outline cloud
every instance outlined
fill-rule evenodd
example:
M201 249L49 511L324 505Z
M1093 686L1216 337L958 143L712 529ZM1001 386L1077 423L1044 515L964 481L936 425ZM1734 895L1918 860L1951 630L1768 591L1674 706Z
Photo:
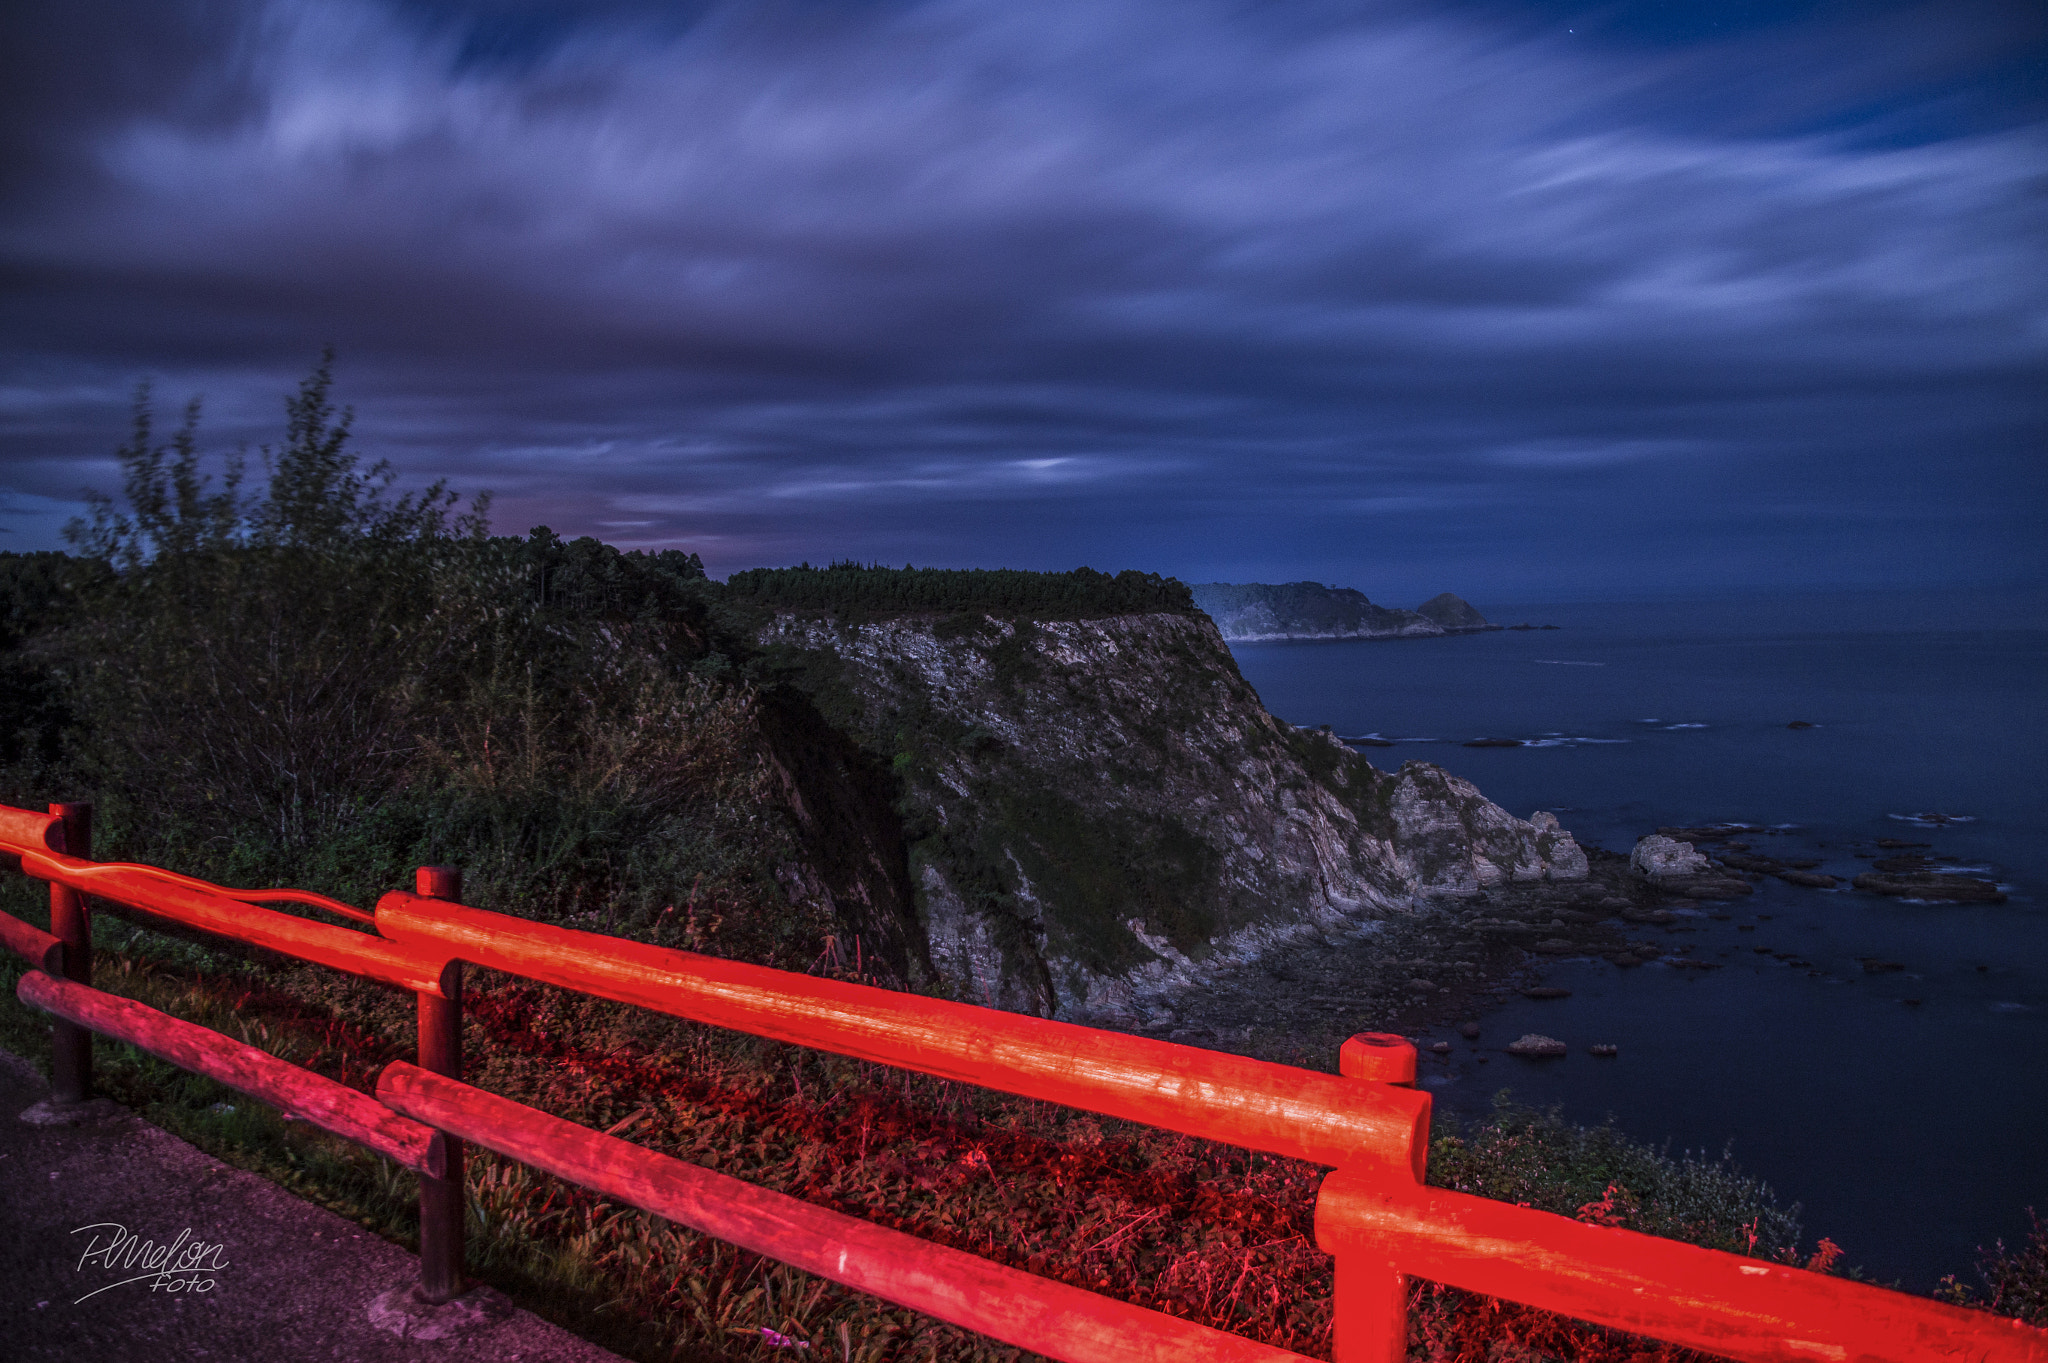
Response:
M1655 42L1441 3L1338 10L1155 0L948 1L880 5L526 6L522 25L457 5L251 2L138 29L161 64L133 90L106 81L92 110L46 83L0 230L7 289L0 446L8 487L49 498L108 481L127 385L142 372L209 395L211 428L226 442L270 438L279 393L330 338L366 435L413 477L500 488L500 521L548 507L555 528L718 543L723 567L778 553L817 559L878 535L908 533L953 562L1005 545L1144 551L1196 566L1224 520L1274 572L1338 573L1299 561L1330 508L1409 507L1422 523L1560 496L1639 500L1659 475L1731 504L1730 468L1812 500L1858 469L1895 483L1904 502L1947 496L1926 451L1982 469L2012 467L2041 433L2048 135L2038 109L1971 84L2038 34L1990 8L1891 7L1870 25L1792 24L1719 42ZM946 539L932 515L965 506L980 520ZM62 65L91 66L86 49L45 34ZM107 32L156 6L104 5Z
M1703 452L1697 443L1682 441L1632 440L1598 441L1574 440L1549 440L1505 446L1491 451L1487 457L1489 462L1510 468L1567 470L1590 469L1662 459L1676 459Z

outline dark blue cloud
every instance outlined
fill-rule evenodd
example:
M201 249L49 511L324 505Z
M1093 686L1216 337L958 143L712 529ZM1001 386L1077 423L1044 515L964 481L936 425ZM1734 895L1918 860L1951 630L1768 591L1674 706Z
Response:
M48 73L11 94L0 321L0 522L18 547L49 541L83 484L108 487L128 389L150 373L172 401L201 390L219 443L270 438L281 393L331 339L367 445L418 480L497 489L501 529L546 523L628 544L689 544L720 568L844 555L923 562L1156 568L1195 577L1344 579L1397 599L1450 587L1498 596L1797 582L2039 580L2048 566L2023 497L2042 491L2048 136L2040 76L2047 22L2007 5L1168 4L1161 0L756 5L252 3L237 6L47 5L24 63Z

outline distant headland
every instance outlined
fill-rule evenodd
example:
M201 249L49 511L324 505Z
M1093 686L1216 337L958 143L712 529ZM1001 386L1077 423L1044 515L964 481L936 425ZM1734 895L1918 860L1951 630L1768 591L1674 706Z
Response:
M1339 639L1378 639L1440 636L1502 629L1456 595L1445 592L1411 610L1376 605L1358 590L1305 581L1285 584L1195 584L1190 587L1196 606L1213 618L1226 642Z

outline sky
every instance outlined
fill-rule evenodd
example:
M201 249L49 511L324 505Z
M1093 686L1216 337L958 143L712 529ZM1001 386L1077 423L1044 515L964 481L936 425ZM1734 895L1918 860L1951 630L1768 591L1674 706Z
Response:
M1331 581L1401 606L1448 589L1480 601L1599 600L1798 588L1967 589L2048 581L2048 8L2035 1L1518 0L756 0L752 3L510 0L35 0L9 8L0 72L0 549L57 548L88 487L114 493L136 385L148 380L165 417L201 395L205 449L257 451L281 433L283 399L330 343L364 459L388 459L404 483L493 492L493 527L698 551L713 573L803 560L1159 571L1194 581Z

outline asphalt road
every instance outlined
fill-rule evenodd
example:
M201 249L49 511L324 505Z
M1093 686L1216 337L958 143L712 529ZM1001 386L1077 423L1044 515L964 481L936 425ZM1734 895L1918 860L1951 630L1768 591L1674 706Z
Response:
M450 1363L617 1363L617 1356L539 1319L485 1289L437 1312L409 1302L406 1289L419 1277L414 1256L325 1209L306 1203L259 1176L227 1166L110 1103L102 1120L75 1126L34 1125L16 1116L47 1097L47 1085L25 1060L0 1051L0 1354L12 1363L129 1360L139 1363L276 1363L280 1360L429 1360ZM141 1242L172 1249L169 1273L148 1273Z

